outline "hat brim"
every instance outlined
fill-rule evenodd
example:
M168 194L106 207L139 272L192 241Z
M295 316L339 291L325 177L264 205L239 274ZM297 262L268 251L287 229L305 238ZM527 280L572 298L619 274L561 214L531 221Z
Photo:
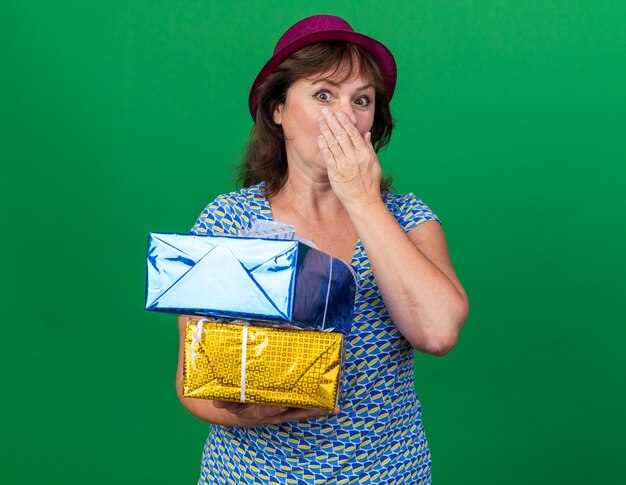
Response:
M261 85L271 73L278 66L292 54L301 48L316 42L333 40L350 42L361 47L373 56L381 72L388 97L390 100L395 90L397 71L395 60L388 48L378 41L363 34L342 30L324 30L300 37L274 54L259 72L251 88L249 96L249 110L254 121L254 113L256 106L257 91Z

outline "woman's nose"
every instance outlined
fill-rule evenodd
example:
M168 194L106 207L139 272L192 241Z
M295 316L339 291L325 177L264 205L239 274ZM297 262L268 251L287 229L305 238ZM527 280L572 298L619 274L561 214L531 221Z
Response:
M352 105L351 102L341 102L337 107L337 111L341 111L346 114L349 120L355 125L357 124L357 119Z

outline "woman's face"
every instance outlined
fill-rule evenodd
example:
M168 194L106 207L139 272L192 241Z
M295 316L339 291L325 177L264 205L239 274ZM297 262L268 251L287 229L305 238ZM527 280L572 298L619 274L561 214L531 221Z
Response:
M319 167L325 169L325 164L316 140L320 134L318 120L323 117L322 109L327 108L334 114L338 111L344 112L362 135L372 128L375 110L375 90L371 83L357 74L349 77L344 81L339 81L347 76L340 70L329 78L326 73L312 78L300 79L290 86L284 103L278 106L274 113L274 121L283 127L288 165L299 164L308 167Z

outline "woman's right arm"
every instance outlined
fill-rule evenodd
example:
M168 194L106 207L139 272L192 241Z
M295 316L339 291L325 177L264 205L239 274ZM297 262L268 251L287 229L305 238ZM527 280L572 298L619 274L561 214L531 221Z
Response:
M191 319L199 319L200 317L181 314L178 318L179 336L179 355L176 379L176 386L178 397L185 408L194 416L209 423L223 426L244 427L256 427L290 421L305 420L326 416L328 412L318 409L309 409L291 408L271 405L236 403L197 398L183 397L183 375L185 334L187 321ZM333 412L337 414L339 410L337 409Z

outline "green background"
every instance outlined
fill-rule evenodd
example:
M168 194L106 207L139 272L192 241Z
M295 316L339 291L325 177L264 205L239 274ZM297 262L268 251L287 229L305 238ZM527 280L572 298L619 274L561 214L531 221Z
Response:
M392 105L398 126L389 149L380 156L385 170L394 174L396 190L417 192L442 218L457 271L471 298L471 312L456 349L443 359L417 355L416 378L433 458L435 484L626 484L625 291L626 129L626 5L624 1L567 1L409 0L393 2L248 2L136 0L38 2L3 2L0 8L0 195L2 207L2 442L0 483L112 483L191 484L197 479L201 451L209 426L191 417L178 403L174 388L177 346L175 317L143 310L146 242L148 231L186 232L212 197L234 187L234 171L251 123L246 105L249 86L280 35L293 22L309 14L332 13L346 17L355 28L385 42L395 54L399 68L398 86Z

